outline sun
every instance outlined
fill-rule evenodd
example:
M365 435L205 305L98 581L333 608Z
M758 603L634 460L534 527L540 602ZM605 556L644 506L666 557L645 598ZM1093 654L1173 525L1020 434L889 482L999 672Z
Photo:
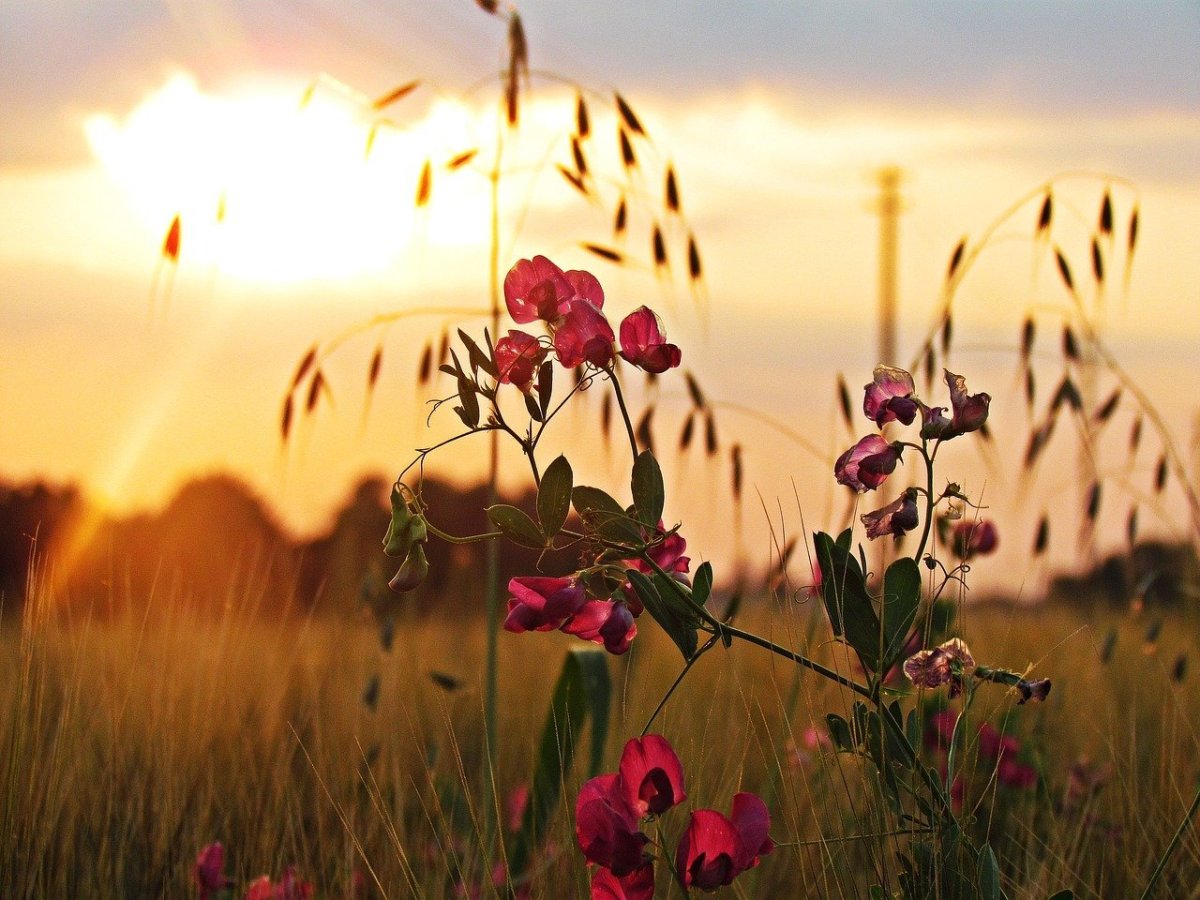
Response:
M181 261L205 265L246 280L285 284L321 279L345 279L384 272L396 266L413 243L464 244L486 240L486 181L465 170L442 179L446 162L476 145L473 138L486 128L485 116L453 100L437 99L428 104L422 117L401 127L374 127L371 108L335 92L259 83L217 94L203 92L189 74L177 74L148 96L122 120L101 113L87 118L84 129L94 154L126 194L148 228L164 230L177 214L182 222ZM438 179L436 202L419 209L416 199L426 163Z

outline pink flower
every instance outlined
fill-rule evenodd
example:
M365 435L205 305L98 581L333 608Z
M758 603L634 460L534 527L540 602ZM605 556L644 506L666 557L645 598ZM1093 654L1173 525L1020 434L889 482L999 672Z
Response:
M931 716L927 724L925 735L925 744L927 748L934 750L948 750L953 736L959 713L951 709L944 709Z
M666 342L658 316L645 305L625 317L620 326L621 356L634 365L648 372L661 373L680 364L681 352L677 346Z
M560 626L563 632L603 646L609 652L617 656L626 652L637 633L633 614L625 602L600 599L588 599L573 615Z
M516 832L520 830L528 803L530 794L530 786L528 782L522 782L510 791L506 799L507 825L510 831Z
M881 435L873 434L861 439L838 458L835 464L835 476L838 483L849 486L855 490L861 492L878 488L894 470L901 457L902 445L887 442Z
M289 866L286 870L283 878L280 883L274 885L268 875L261 876L249 885L244 900L310 900L314 890L311 884L299 878L296 866Z
M224 889L233 883L224 874L225 851L221 842L214 842L203 848L198 855L192 871L194 881L198 889L200 900L207 900L211 895Z
M576 800L576 834L578 843L587 861L603 867L619 878L630 874L647 862L643 850L649 839L638 828L638 817L626 800L624 788L617 773L608 773L589 780L581 788Z
M569 303L567 311L554 331L552 340L560 362L565 368L572 369L586 362L598 368L607 368L614 358L614 332L597 305L583 299L576 299Z
M690 557L684 555L686 548L686 540L676 532L666 536L658 543L649 549L648 554L657 566L680 582L688 584L687 574L690 567ZM633 616L638 618L643 610L643 605L631 583L627 581L623 584L623 594ZM655 574L652 566L640 559L627 559L622 562L626 569L633 569L651 577ZM660 520L656 528L656 535L663 535L665 530ZM645 538L649 543L654 536L645 534Z
M879 426L897 420L906 425L912 424L919 406L913 396L915 389L913 378L907 371L881 364L875 367L873 383L865 385L864 413Z
M962 559L966 560L978 555L985 555L994 551L998 543L998 534L995 524L990 520L981 520L975 521L961 520L954 525L951 538L954 553Z
M758 864L760 858L775 848L768 834L770 820L766 806L760 798L750 793L739 793L734 796L731 818L709 808L692 812L688 827L678 845L675 862L678 876L685 887L695 887L708 891L730 884L737 875Z
M652 815L657 816L686 799L682 764L668 741L660 735L650 734L629 740L623 750L618 773L629 806L641 818Z
M979 753L986 758L995 760L1003 756L1011 757L1016 755L1019 749L1019 744L1012 736L1003 734L986 722L982 722L979 727Z
M947 419L943 413L944 407L921 407L922 419L921 437L928 439L946 440L981 428L987 419L991 397L986 393L968 395L964 378L944 369L944 376L951 395L952 418Z
M547 353L546 348L533 336L517 330L509 330L507 335L497 340L494 350L494 361L499 372L499 383L512 383L525 393L529 393L538 370Z
M514 321L523 324L540 319L554 325L567 314L573 300L582 299L600 310L604 303L604 293L597 279L587 271L573 270L565 272L544 256L536 256L531 260L519 260L505 277L504 290L506 305Z
M654 873L652 863L647 862L629 874L619 877L606 868L599 868L594 872L591 883L591 900L652 900L654 893Z
M866 528L866 536L872 540L885 535L893 535L897 538L916 527L919 521L916 500L916 491L910 487L901 496L891 503L875 511L863 514L860 518Z
M568 619L576 614L585 604L584 588L575 579L532 576L512 578L509 583L508 615L504 624L505 630L516 633L534 630L547 631L557 629Z
M1013 756L1006 754L1000 758L997 769L997 778L1000 784L1008 788L1021 789L1029 789L1037 784L1037 771L1031 766L1018 760Z

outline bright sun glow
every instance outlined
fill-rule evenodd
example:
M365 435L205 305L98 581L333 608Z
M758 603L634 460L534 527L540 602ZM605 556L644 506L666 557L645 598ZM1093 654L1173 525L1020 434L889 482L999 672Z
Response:
M371 111L337 92L319 89L302 105L300 92L261 88L217 97L201 91L192 77L180 73L147 98L121 122L107 115L91 116L84 125L90 145L111 176L122 186L149 228L163 230L177 213L182 219L181 263L214 266L222 272L252 280L285 283L377 273L394 266L413 241L452 245L482 242L486 181L464 170L449 177L443 163L470 147L485 125L479 114L454 101L435 100L420 120L404 126L378 128L368 151ZM414 203L425 160L431 160L436 202L418 211Z

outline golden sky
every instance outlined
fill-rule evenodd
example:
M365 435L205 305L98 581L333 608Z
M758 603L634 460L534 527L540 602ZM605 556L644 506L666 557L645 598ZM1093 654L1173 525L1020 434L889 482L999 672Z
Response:
M13 128L0 152L0 409L0 476L78 481L120 510L162 503L186 477L220 468L242 474L300 531L318 529L360 473L397 471L430 437L413 377L423 342L462 315L418 316L348 340L327 365L333 396L283 449L277 436L280 402L302 353L381 312L487 306L488 192L483 172L497 133L494 69L503 35L471 3L403 9L412 29L392 34L354 3L333 16L314 4L134 4L90 60L71 59L88 77L76 92L33 64L49 13L18 2L6 16L31 20L4 99ZM953 43L941 61L915 60L884 38L853 31L857 67L821 47L781 69L787 27L805 44L815 29L852 41L833 6L805 23L766 2L746 25L713 20L689 40L715 42L725 27L728 57L696 62L653 15L626 28L661 29L661 78L616 40L623 24L604 12L587 44L587 22L557 23L542 3L523 6L533 51L592 80L593 135L586 147L608 199L624 191L646 227L668 160L679 174L686 221L665 220L675 277L658 280L644 264L618 269L586 254L579 241L612 242L609 211L583 201L553 168L569 162L575 90L538 77L518 134L506 137L500 259L543 254L601 277L616 317L646 302L659 310L710 395L770 415L824 453L823 458L732 408L721 415L723 438L747 446L749 559L765 561L766 533L755 490L798 531L797 484L808 529L829 525L844 511L828 469L852 439L833 415L837 371L857 390L874 366L877 236L875 172L887 164L904 169L899 278L902 356L909 356L934 316L950 251L962 236L978 237L1009 207L1058 175L1055 237L1086 280L1088 236L1106 189L1121 223L1138 205L1142 231L1127 291L1112 277L1103 293L1106 335L1162 408L1184 450L1192 440L1195 349L1200 341L1200 109L1185 70L1200 24L1184 4L1166 4L1158 59L1128 87L1114 69L1071 63L1120 46L1121 16L1107 6L1057 54L1014 34L982 40L979 30L939 34L934 5L901 4L912 56ZM989 390L1018 459L1026 424L1011 352L1025 309L1041 304L1048 354L1055 340L1053 308L1067 301L1047 250L1033 241L1037 196L1003 226L962 287L957 324L961 366L973 390ZM650 132L629 182L619 168L609 89L616 82ZM726 474L696 457L667 466L677 493L707 491ZM702 317L683 276L682 241L694 230L706 262ZM378 127L368 100L425 72L435 72ZM666 381L656 417L671 444L686 406L682 385ZM1016 500L1022 486L978 469L970 452L957 451L980 485ZM384 369L369 415L363 413L366 364L382 342ZM728 559L720 522L700 522L700 554ZM174 214L184 223L178 265L160 261L162 239ZM428 207L413 207L421 169L428 158L434 174ZM620 478L617 452L590 463L596 478ZM477 146L478 160L451 174L440 163ZM455 455L449 471L466 477L481 469L474 457ZM153 33L163 50L154 57L132 35ZM1154 23L1141 22L1125 39L1152 41ZM592 421L582 413L567 429L576 440ZM738 47L762 38L758 64ZM1034 96L1039 64L1050 74Z

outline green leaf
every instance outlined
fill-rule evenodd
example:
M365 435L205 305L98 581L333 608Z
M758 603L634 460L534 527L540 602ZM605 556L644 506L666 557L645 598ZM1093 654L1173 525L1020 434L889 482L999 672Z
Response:
M537 378L537 389L539 405L542 415L540 420L545 421L551 403L553 391L553 363L548 360L540 367Z
M822 597L835 636L843 638L857 653L866 669L878 671L880 658L880 622L872 599L867 591L863 571L858 561L852 556L848 547L836 542L827 534L818 532L814 537L814 543L822 575Z
M991 846L986 843L980 850L978 855L977 866L978 896L983 900L1003 900L1004 896L1000 882L1000 875L997 861Z
M454 408L466 427L473 429L478 425L480 414L480 408L474 385L469 378L461 374L456 385L461 406Z
M521 510L511 505L499 504L487 508L486 512L490 521L508 538L519 545L534 549L542 549L545 545L545 541L539 528L528 515Z
M663 477L658 463L654 456L648 449L640 453L634 461L632 473L632 495L638 519L651 530L655 529L662 518L665 501L665 493Z
M633 519L617 501L601 489L587 486L577 486L572 489L572 501L582 520L608 540L638 544L643 543L642 535Z
M668 585L665 597L657 581L653 581L640 571L629 569L626 574L645 608L680 650L685 660L690 660L697 649L696 627L699 618L681 607L682 601Z
M543 415L541 409L537 401L530 394L524 394L524 403L532 421L543 422Z
M605 651L594 647L573 648L567 657L555 686L536 757L529 801L509 858L511 875L516 878L525 872L539 843L544 839L551 819L560 799L561 787L572 766L576 748L584 726L590 716L592 724L589 773L595 776L600 770L608 728L611 687Z
M691 599L696 606L705 606L711 594L713 582L713 572L711 563L706 561L698 568L693 579Z
M482 370L494 379L498 379L499 375L498 370L494 362L464 330L458 328L458 334L468 353L469 360L473 370Z
M550 464L542 475L537 498L537 511L543 535L547 544L560 531L565 523L570 507L573 482L573 471L566 457L560 455Z
M884 648L882 669L886 671L895 661L895 657L903 652L909 630L915 618L921 595L921 575L916 561L909 557L901 557L893 562L885 572L883 582L883 603L882 607Z
M839 715L831 713L826 716L830 735L835 747L841 752L855 752L857 745L848 722Z

